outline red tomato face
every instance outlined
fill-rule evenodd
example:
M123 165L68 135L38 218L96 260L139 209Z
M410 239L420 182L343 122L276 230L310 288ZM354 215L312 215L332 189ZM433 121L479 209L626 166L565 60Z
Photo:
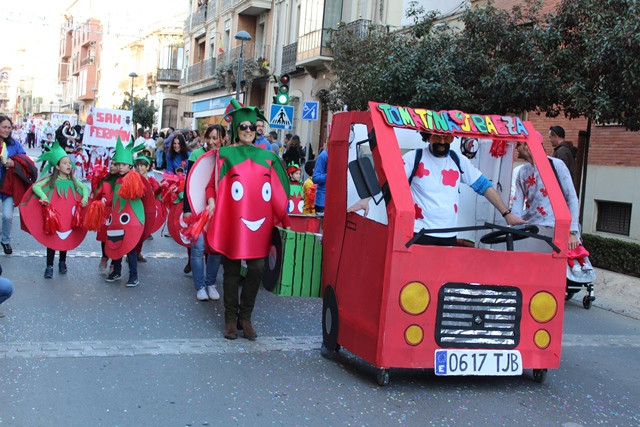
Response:
M111 212L106 222L107 229L106 230L107 238L105 248L106 255L111 259L119 259L131 251L139 243L144 229L144 225L135 214L132 205L139 204L138 208L142 210L142 201L138 199L126 202L123 209L119 208L124 199L117 199Z
M57 191L53 191L50 203L55 209L61 226L61 230L50 234L44 233L44 221L42 209L42 205L39 198L35 196L30 188L25 194L19 208L21 217L30 234L40 243L48 248L59 251L66 251L74 249L82 242L86 235L87 231L84 227L73 228L72 223L73 215L78 207L77 203L81 200L81 196L77 191L74 198L73 192L69 190L65 197L58 194ZM84 207L81 212L81 219L84 214Z
M274 211L285 212L288 199L275 171L251 160L247 160L232 167L219 182L214 217L207 233L208 242L212 248L233 259L256 258L266 256L269 250L274 220Z

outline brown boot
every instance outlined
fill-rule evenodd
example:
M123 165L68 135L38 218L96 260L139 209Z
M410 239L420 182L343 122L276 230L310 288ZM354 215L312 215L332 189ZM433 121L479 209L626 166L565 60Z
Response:
M247 320L239 320L239 323L243 332L243 337L245 338L253 341L257 338L257 334L255 330L252 325L251 321Z
M225 326L225 331L224 336L226 339L233 340L237 339L237 332L236 325L233 323L226 323Z

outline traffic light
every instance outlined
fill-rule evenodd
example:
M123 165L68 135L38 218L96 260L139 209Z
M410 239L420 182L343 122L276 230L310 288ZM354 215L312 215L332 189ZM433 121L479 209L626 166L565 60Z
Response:
M289 101L289 90L290 76L287 74L282 74L279 79L279 84L276 93L275 99L275 103L279 105L288 105Z

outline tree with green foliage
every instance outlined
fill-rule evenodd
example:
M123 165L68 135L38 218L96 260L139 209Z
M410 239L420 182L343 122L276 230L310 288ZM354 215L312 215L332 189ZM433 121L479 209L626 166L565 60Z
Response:
M122 104L116 109L127 110L133 110L133 115L132 119L135 128L139 126L146 129L151 129L156 122L155 115L159 109L154 106L145 98L139 98L134 96L133 101L133 109L131 106L131 95L125 92L125 98Z
M336 77L324 101L335 112L345 105L351 110L365 110L369 100L407 106L435 109L457 109L477 113L500 114L536 111L551 117L563 114L569 118L581 117L621 123L629 130L640 130L640 32L640 3L633 0L563 0L555 12L546 16L541 13L542 0L525 0L508 11L497 8L490 2L482 7L466 9L460 17L465 28L458 30L436 22L436 16L415 5L407 14L415 20L410 33L388 33L373 25L364 36L338 28L332 35L333 61L331 67Z
M560 82L556 109L546 109L550 115L562 113L569 118L585 117L590 120L617 122L634 131L640 130L640 101L638 97L640 90L640 4L634 0L563 0L554 15L548 16L547 53L555 68L554 79Z

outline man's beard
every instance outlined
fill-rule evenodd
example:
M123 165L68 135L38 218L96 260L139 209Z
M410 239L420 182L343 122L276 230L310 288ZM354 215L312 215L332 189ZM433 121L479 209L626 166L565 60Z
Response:
M448 153L450 149L450 144L442 143L431 143L432 147L432 153L437 157L445 157Z

